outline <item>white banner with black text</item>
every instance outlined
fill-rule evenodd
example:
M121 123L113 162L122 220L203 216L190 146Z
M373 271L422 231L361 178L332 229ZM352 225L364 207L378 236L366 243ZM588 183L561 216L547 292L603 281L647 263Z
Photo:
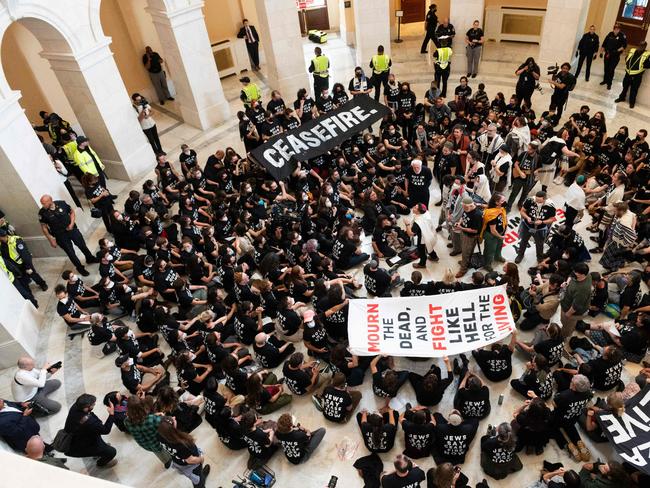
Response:
M506 338L515 329L505 285L431 296L382 298L351 300L349 304L348 327L350 350L354 354L363 356L381 354L410 357L444 357L471 351Z

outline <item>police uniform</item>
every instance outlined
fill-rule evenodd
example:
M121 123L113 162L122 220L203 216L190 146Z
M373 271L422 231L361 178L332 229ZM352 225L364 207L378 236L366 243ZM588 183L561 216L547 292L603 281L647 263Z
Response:
M22 277L22 281L27 286L32 279L44 292L49 288L43 278L37 273L33 265L31 254L22 238L16 235L7 235L5 229L0 229L0 237L6 237L6 241L0 241L0 251L5 262L12 261L20 270Z
M637 95L645 70L650 68L650 52L646 50L643 51L633 48L629 52L626 58L625 65L625 69L626 73L623 80L623 90L615 102L625 101L627 95L628 87L630 90L630 98L629 100L630 108L634 107Z
M85 149L79 149L78 145L87 139L81 137L77 139L77 146L76 150L73 154L73 163L79 168L83 174L91 174L99 178L99 182L103 187L107 188L106 177L104 170L105 167L99 157L89 144Z
M329 88L329 67L330 65L329 60L326 56L321 54L312 59L311 64L309 68L309 72L313 73L314 89L314 96L318 98L322 90Z
M617 35L612 32L608 33L603 42L601 47L605 51L604 58L604 74L603 81L599 84L606 85L609 90L611 87L616 67L620 59L620 49L627 47L627 40L625 34L620 30Z
M392 65L392 60L387 54L376 54L372 56L370 66L373 70L373 73L371 81L375 91L374 94L375 101L379 101L381 86L384 85L384 95L387 91L388 78L390 73L390 68Z
M7 266L2 256L0 256L0 270L4 272L7 276L9 280L14 286L18 291L24 299L31 301L34 306L38 309L38 303L29 289L25 284L14 272L11 265Z
M251 106L251 101L255 100L259 102L261 99L261 92L259 88L256 84L249 81L248 84L243 87L241 91L240 98L243 102L245 107L248 108ZM241 81L248 78L243 78Z
M54 237L56 242L67 255L75 266L82 274L85 269L75 254L74 245L78 247L84 255L87 263L95 263L97 261L88 248L82 235L75 224L71 230L66 229L71 221L71 214L72 210L68 204L62 200L54 201L54 209L46 208L41 208L38 215L40 224L47 226L49 233Z
M451 65L450 61L453 53L452 49L448 47L441 47L436 50L434 54L435 59L435 79L437 86L441 88L441 97L445 98L447 94L447 81L450 73Z

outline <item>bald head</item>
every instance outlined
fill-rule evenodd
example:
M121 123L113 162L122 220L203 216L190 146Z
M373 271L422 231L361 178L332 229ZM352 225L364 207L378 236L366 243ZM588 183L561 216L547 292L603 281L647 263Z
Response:
M28 357L21 357L17 362L17 364L18 368L26 370L30 370L34 368L34 362L32 358Z
M40 202L43 208L51 208L53 205L53 200L51 196L52 195L46 194L40 198Z
M33 435L28 441L25 448L25 452L27 457L34 460L38 460L44 457L44 453L45 447L44 443L42 439L39 435Z
M255 337L255 343L259 346L260 346L264 345L267 341L267 334L263 332L259 332Z

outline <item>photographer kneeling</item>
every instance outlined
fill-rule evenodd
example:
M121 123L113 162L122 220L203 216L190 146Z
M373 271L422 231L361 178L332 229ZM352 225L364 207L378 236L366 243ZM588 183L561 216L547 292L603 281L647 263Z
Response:
M548 80L550 85L554 88L550 103L550 107L555 106L557 110L557 120L560 120L564 109L567 102L569 93L575 87L576 81L575 77L570 72L571 67L570 63L566 62L561 65L559 72L556 67L553 69L549 68L548 74L553 76Z

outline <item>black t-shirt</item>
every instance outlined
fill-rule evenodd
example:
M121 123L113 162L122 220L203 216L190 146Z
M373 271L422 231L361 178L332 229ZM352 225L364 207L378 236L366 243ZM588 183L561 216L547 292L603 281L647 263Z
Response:
M322 397L323 416L327 419L338 423L344 419L348 412L347 408L352 405L352 401L351 397L347 391L337 389L331 386L324 389Z
M543 340L535 345L534 348L535 352L542 354L549 361L549 366L553 366L558 363L561 357L563 350L563 341L561 337L560 338Z
M276 100L272 99L268 102L267 107L267 111L271 112L274 115L278 115L284 112L285 108L285 104L283 100L282 99Z
M512 351L506 347L502 347L499 352L485 349L471 352L472 353L481 369L488 380L498 382L509 378L512 373Z
M189 446L179 443L173 443L164 439L158 434L158 439L162 447L172 458L173 462L179 465L186 466L187 464L185 460L186 459L192 456L199 456L200 454L197 446L193 444Z
M88 333L88 338L91 345L100 345L107 342L111 339L113 334L112 330L109 325L99 324L93 324L90 329Z
M489 232L490 226L494 225L497 233L501 234L502 236L505 231L505 229L507 224L504 220L502 213L499 213L498 215L487 223L487 228Z
M464 85L459 85L454 89L454 94L463 100L468 98L471 96L472 90L470 86L468 85L462 86Z
M163 69L161 64L162 60L160 56L157 52L152 52L151 57L150 64L148 70L151 73L158 73ZM148 60L148 56L145 52L142 59L143 64L146 65Z
M69 297L73 299L79 295L83 296L85 292L84 282L79 278L73 283L67 282L66 285L66 289Z
M391 276L385 270L378 268L374 271L370 269L370 265L369 264L364 267L365 285L368 292L377 296L383 296L388 292L391 282Z
M454 426L437 418L437 424L435 429L436 435L436 444L439 455L453 464L460 464L464 463L466 454L478 428L478 420L474 419L466 420L458 426Z
M459 389L455 401L455 405L461 413L463 418L471 418L484 419L490 412L490 398L488 386L483 386L477 391L473 391L468 388Z
M247 444L249 453L255 458L266 458L270 453L270 451L273 447L270 441L268 434L258 427L252 431L244 434L244 439Z
M66 302L58 301L57 306L57 313L63 318L67 313L73 318L78 318L82 315L76 304L72 298L68 297Z
M372 375L372 386L374 394L380 397L389 398L395 397L397 393L397 390L393 391L388 390L384 385L383 376L386 371L378 371Z
M301 122L304 123L313 119L313 115L312 110L315 104L314 100L310 97L307 97L304 101L303 106L303 110L301 118ZM294 103L294 109L297 110L300 108L300 101L297 99Z
M131 394L137 394L138 387L141 383L142 377L141 373L134 363L132 364L128 370L121 369L121 377L123 384Z
M327 333L325 329L322 325L316 324L313 327L305 326L303 330L303 341L307 342L311 345L315 347L320 349L327 348L328 344L327 339Z
M567 425L575 423L585 410L586 407L591 397L591 393L587 392L581 393L568 389L556 394L553 400L554 400L555 406L554 415L556 423Z
M592 360L588 364L592 367L593 383L595 388L604 391L614 388L619 383L623 366L622 362L611 364L601 357Z
M405 446L403 453L411 458L416 459L422 458L430 455L431 450L435 437L435 426L430 422L420 425L406 419L404 419L401 425L404 432Z
M305 369L291 369L286 362L283 367L283 375L287 386L292 393L298 395L302 395L306 394L311 384L311 376Z
M547 220L555 216L556 212L556 208L552 201L547 200L539 206L533 197L528 197L523 204L523 208L526 212L533 222L529 227L533 227L536 220ZM545 223L536 228L544 228L548 226Z
M334 110L335 108L333 100L331 96L324 98L321 96L319 96L316 101L316 105L319 111L327 113Z
M287 458L292 464L299 464L305 455L306 453L306 448L309 442L310 437L303 430L295 429L288 433L283 433L277 432L276 437L280 442Z
M246 345L250 345L254 342L255 336L257 333L257 321L251 317L246 315L240 315L235 317L234 324L235 332L241 341Z
M247 395L247 374L242 369L238 369L231 375L225 372L225 382L226 386L234 392L239 395Z
M288 308L286 309L279 309L277 317L279 324L283 331L285 335L290 336L294 335L299 329L302 321L299 315L293 310Z
M360 423L361 415L360 411L357 415L357 419L366 448L371 452L376 453L382 453L389 452L393 447L397 430L396 425L386 423L382 426L378 441L377 442L373 439L372 428L368 422Z
M484 35L483 30L480 28L470 28L466 33L466 35L470 42L473 41L480 41L481 37L485 36ZM481 44L475 44L478 46Z
M413 467L406 476L399 476L395 473L387 474L381 478L381 488L417 488L421 487L421 482L426 480L425 472L420 467Z
M281 358L281 355L277 347L272 344L268 342L260 347L256 344L254 344L253 348L256 355L256 358L261 365L266 368L271 367L275 367L279 362Z
M497 436L490 437L484 436L481 440L481 449L488 457L491 462L496 465L509 463L513 460L514 454L514 448L508 449L502 446L499 442Z
M432 173L430 169L423 166L419 174L416 174L410 166L406 171L405 176L409 184L409 193L425 193L429 191L429 187L433 178Z
M467 232L463 231L466 235L470 236L477 237L481 229L482 225L483 217L482 212L477 208L475 208L469 212L463 211L460 222L461 227L472 229L476 231L475 233Z

